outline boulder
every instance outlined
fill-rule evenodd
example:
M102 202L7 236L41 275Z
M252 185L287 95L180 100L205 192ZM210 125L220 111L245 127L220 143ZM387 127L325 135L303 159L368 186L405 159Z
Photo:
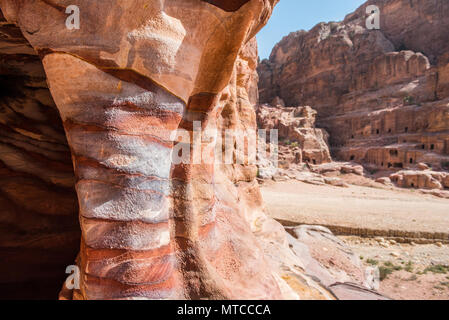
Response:
M375 289L379 283L375 276L375 270L371 268L365 268L357 257L345 243L333 235L331 231L324 227L316 226L301 225L301 226L289 228L287 229L292 236L289 240L292 250L296 252L301 258L306 273L318 279L327 287L331 287L339 283L351 283L356 284L365 290L370 289ZM337 293L337 297L341 296Z
M419 163L418 165L418 169L424 171L429 170L430 168L427 164L423 163Z
M393 186L393 184L390 178L388 177L382 177L375 180L378 183L380 183L386 186Z

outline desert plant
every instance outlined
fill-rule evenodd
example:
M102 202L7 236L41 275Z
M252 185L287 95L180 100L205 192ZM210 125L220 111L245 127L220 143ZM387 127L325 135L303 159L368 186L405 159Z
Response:
M449 170L449 161L442 161L441 164L442 168L446 169L444 170Z
M406 265L404 269L406 271L412 273L413 271L413 262L411 261L409 261Z
M377 265L378 265L378 261L370 258L366 260L366 264L367 263L374 266Z
M401 266L397 266L395 265L391 262L385 262L384 265L385 267L390 268L395 271L399 271L403 269L402 268Z
M405 96L403 99L404 106L405 105L411 105L415 103L415 101L413 97L411 96Z
M431 273L438 274L445 274L449 273L449 266L447 266L439 264L440 265L435 265L427 267L424 271L424 273L433 272Z
M379 266L380 281L386 280L388 276L393 273L393 268L382 266L380 268Z

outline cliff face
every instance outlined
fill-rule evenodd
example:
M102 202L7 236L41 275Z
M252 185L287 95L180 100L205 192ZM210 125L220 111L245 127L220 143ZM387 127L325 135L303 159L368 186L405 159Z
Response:
M231 167L226 171L214 165L213 158L196 163L192 156L206 143L193 134L194 121L198 121L202 130L234 126L255 127L255 117L248 119L239 112L250 106L238 91L249 91L252 81L238 72L251 62L249 77L254 75L255 57L241 49L267 20L276 1L173 1L169 2L127 1L102 2L78 1L80 12L84 13L80 30L68 30L65 26L66 15L63 1L14 1L4 0L0 2L4 16L11 22L18 25L28 41L40 55L53 98L60 113L72 156L76 181L68 167L68 182L57 176L50 181L72 187L75 181L80 210L81 247L77 263L81 271L80 288L73 291L64 288L61 297L79 299L127 298L228 298L273 299L282 297L277 281L249 225L252 208L237 199L240 190L234 185L242 181L239 187L257 194L254 169ZM187 146L189 154L186 162L178 163L172 160L172 150L181 150L185 143L180 136L169 136L175 129L196 140ZM233 118L220 125L220 115L225 107ZM62 149L68 156L66 142L61 138ZM76 206L71 206L66 214L72 214ZM50 165L35 164L38 168Z
M317 126L324 128L329 132L332 152L340 160L353 160L378 169L413 167L420 162L430 163L434 168L442 169L449 160L449 81L449 30L448 25L449 3L444 0L429 1L381 0L369 1L353 13L348 15L343 22L321 23L308 32L302 31L292 33L275 46L269 60L264 60L258 68L260 97L261 103L269 103L278 96L289 106L298 105L309 105L318 111ZM367 30L365 26L366 6L375 3L380 9L381 30Z
M268 130L276 129L278 133L279 143L280 164L283 168L287 168L292 164L301 164L305 163L316 164L320 164L327 163L332 161L328 146L328 133L324 130L315 127L316 115L316 111L309 107L286 108L279 105L275 107L265 105L261 105L256 108L257 123L259 127Z
M53 298L63 280L66 266L76 264L80 272L79 287L71 288L65 282L60 299L215 299L334 299L339 293L343 296L364 294L373 299L384 298L366 289L373 288L374 280L354 255L326 230L321 228L301 228L288 234L281 225L266 215L256 179L256 165L248 161L249 141L241 147L233 142L224 149L217 141L230 130L241 137L250 137L256 130L257 74L257 47L254 36L267 20L277 0L226 1L112 1L104 2L78 1L83 18L80 30L66 30L64 1L0 0L1 81L2 85L0 151L1 254L9 260L1 266L0 288L5 298ZM316 257L308 246L335 247L336 256ZM346 282L360 284L333 294L331 287ZM233 162L214 161L230 152ZM203 134L196 133L198 122ZM216 138L207 131L218 132Z

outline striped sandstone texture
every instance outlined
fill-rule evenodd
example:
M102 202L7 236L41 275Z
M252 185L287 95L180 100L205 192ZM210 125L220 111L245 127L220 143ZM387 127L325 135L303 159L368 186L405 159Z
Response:
M209 0L98 0L0 0L1 20L2 81L6 84L0 119L5 128L0 137L0 156L1 200L4 205L1 246L19 256L7 270L30 264L39 285L49 278L53 283L75 257L74 245L79 246L78 215L81 229L81 244L76 262L81 271L80 288L73 291L64 285L60 299L333 299L337 296L330 288L334 283L349 282L372 288L370 277L357 264L345 263L344 270L324 264L310 253L310 242L321 248L338 242L329 232L312 228L288 234L280 224L266 216L256 177L258 168L245 160L256 125L254 106L257 102L257 46L254 36L271 14L277 0ZM229 128L248 140L242 150L231 142L233 164L212 161L222 158L225 150L209 136L199 137L194 130L197 123L204 132L213 128L221 138ZM78 4L81 15L81 29L66 30L65 6ZM348 251L341 250L341 260L348 261ZM335 266L335 255L329 256L329 264ZM187 162L176 161L180 152ZM344 290L342 296L358 297ZM51 94L46 87L44 69ZM61 119L67 140L62 135ZM11 278L10 288L18 282ZM30 295L42 296L29 289Z
M236 61L240 53L240 64L249 63L242 48L266 21L275 1L134 1L77 1L81 14L81 30L66 30L65 1L0 1L5 18L19 26L24 35L41 57L51 92L62 119L73 161L82 235L80 252L77 263L81 270L81 288L72 292L64 289L60 297L79 299L116 299L139 298L162 299L203 298L274 299L283 297L276 277L250 225L251 212L262 209L255 178L256 168L204 164L171 164L172 151L181 141L172 141L166 133L181 128L193 136L193 121L200 121L203 128L247 127L244 121L250 121L255 129L255 119L252 111L241 120L239 112L244 106L239 102L246 85L238 74ZM245 189L259 204L252 204L240 195ZM191 157L196 152L191 145Z

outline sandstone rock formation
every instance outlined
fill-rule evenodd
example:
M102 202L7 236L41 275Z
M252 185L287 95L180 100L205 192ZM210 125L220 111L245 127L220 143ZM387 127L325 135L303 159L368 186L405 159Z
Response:
M318 111L317 126L326 129L330 135L331 151L337 160L356 161L374 170L400 170L404 168L415 168L420 161L429 164L436 170L448 169L449 159L449 46L449 4L446 0L424 1L392 0L370 0L355 12L347 16L343 22L320 23L308 32L300 31L292 33L275 46L269 60L264 60L258 68L261 103L269 103L278 96L288 105L309 105ZM374 3L381 9L380 30L366 30L366 6Z
M2 82L7 83L0 118L4 130L0 136L1 201L6 209L2 223L2 251L11 253L13 267L32 262L33 269L50 268L37 272L30 272L24 280L54 281L74 259L74 245L79 237L74 189L78 198L81 230L81 248L76 262L81 271L80 288L73 290L64 285L60 299L215 299L328 299L351 294L344 290L338 294L329 289L343 279L370 287L370 283L359 277L341 277L341 273L328 274L325 281L316 278L309 267L315 257L297 255L291 248L300 246L300 240L289 236L281 225L266 216L256 179L257 167L245 160L247 150L232 148L233 163L214 162L225 150L214 150L216 140L210 135L195 135L195 121L199 121L201 130L216 129L221 137L229 128L249 136L256 127L256 116L253 107L257 100L257 47L253 37L270 15L276 0L206 1L112 1L107 2L77 1L82 15L80 30L65 29L65 1L1 0ZM63 136L56 107L60 114L67 139ZM325 233L327 241L338 242L332 235ZM46 86L43 68L46 74L53 101ZM74 171L68 164L70 150ZM359 270L348 263L345 270ZM10 287L22 279L10 279ZM200 163L194 161L200 151ZM2 285L8 281L2 274ZM185 161L177 162L180 154ZM367 291L368 297L378 298Z
M274 1L243 1L230 3L223 1L197 2L173 1L152 2L142 1L116 1L112 4L79 1L80 12L88 12L80 29L75 31L63 28L66 17L62 2L51 5L44 1L2 1L2 9L7 19L19 25L26 38L41 55L52 95L61 114L71 150L77 180L76 186L80 207L80 220L82 232L81 249L77 263L81 270L81 288L73 293L74 299L136 298L249 298L258 299L282 297L279 287L245 219L242 203L232 201L232 191L213 164L188 162L172 165L171 151L184 141L171 142L166 133L180 128L193 137L193 121L201 121L202 129L216 128L227 96L222 94L233 73L235 61L242 45L252 37L270 15ZM196 152L190 145L190 158Z
M258 176L262 181L271 179L278 181L293 179L307 183L318 185L328 184L340 187L349 187L337 176L348 174L364 175L364 168L357 164L346 162L334 162L331 157L328 145L328 133L323 129L316 128L315 124L317 112L310 107L286 107L281 99L276 96L271 105L258 105L256 108L257 124L259 128L266 131L266 140L268 140L268 131L276 130L278 139L277 156L273 158L259 155L258 162ZM268 153L274 146L270 143L267 147ZM265 143L262 139L261 144Z
M327 143L328 135L326 131L315 127L316 115L316 111L309 107L286 108L279 106L260 105L256 109L258 127L264 129L269 130L276 129L278 132L278 136L281 146L280 155L284 157L283 151L294 150L290 155L293 163L303 163L320 164L330 162L331 160L329 149ZM288 148L282 148L283 145Z
M319 226L300 226L287 229L293 238L300 241L291 241L292 246L297 255L302 257L307 271L310 275L320 279L322 283L329 287L338 283L344 283L348 282L372 289L377 285L374 280L375 278L375 269L368 270L363 267L359 257L355 256L344 242L334 237L331 232L327 228Z
M422 171L408 170L402 170L396 173L395 173L390 176L390 180L400 187L410 188L429 189L440 189L449 188L449 173L443 172L436 172L429 170Z

